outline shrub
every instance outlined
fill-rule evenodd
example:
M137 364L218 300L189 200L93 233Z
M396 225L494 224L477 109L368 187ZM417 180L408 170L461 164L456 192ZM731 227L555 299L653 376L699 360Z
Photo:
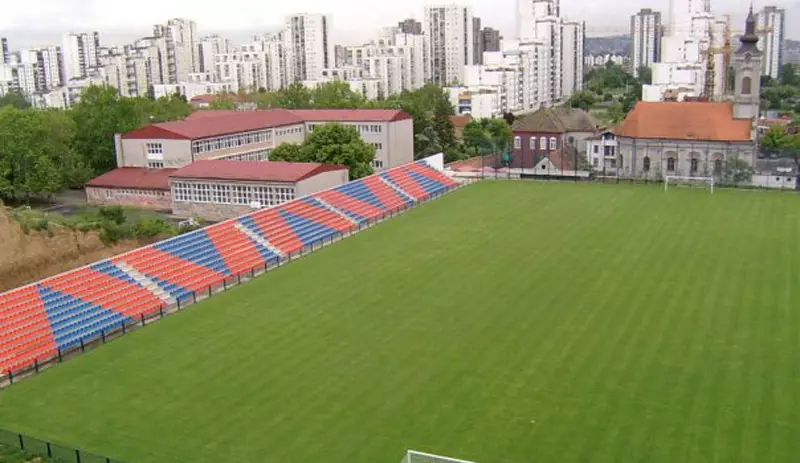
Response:
M98 212L100 217L105 220L113 222L119 225L123 224L126 220L125 214L123 209L119 206L105 206L100 208Z
M163 219L157 218L151 219L143 219L138 222L135 227L135 236L141 238L149 238L164 234L174 234L174 228L170 223Z

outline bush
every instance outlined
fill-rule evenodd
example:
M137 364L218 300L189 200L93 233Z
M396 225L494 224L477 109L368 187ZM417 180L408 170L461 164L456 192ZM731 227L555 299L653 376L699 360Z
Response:
M151 219L143 219L136 224L135 229L135 236L141 238L149 238L164 234L168 234L171 235L175 233L174 227L170 223L163 219L157 218Z
M123 224L126 220L125 214L123 208L119 206L105 206L100 208L98 212L100 217L105 220L113 222L119 225Z

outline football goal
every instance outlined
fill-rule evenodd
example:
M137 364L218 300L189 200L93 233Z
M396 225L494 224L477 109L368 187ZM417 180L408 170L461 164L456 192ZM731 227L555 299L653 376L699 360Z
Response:
M665 176L665 191L668 191L670 186L679 186L677 185L685 186L709 188L713 195L715 182L713 177L680 176Z
M416 451L412 450L408 450L405 457L402 461L402 463L476 463L470 461L433 454Z

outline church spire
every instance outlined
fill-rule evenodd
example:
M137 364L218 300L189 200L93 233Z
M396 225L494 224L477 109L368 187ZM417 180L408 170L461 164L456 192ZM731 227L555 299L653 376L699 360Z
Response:
M759 38L756 32L756 18L753 11L752 2L750 8L746 21L745 34L739 38L741 45L737 53L742 52L758 52L757 44L759 40Z

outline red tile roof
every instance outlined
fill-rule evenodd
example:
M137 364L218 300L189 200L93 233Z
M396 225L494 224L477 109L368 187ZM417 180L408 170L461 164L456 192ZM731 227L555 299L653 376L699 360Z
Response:
M173 168L159 169L150 169L142 167L121 167L113 170L97 177L87 182L86 187L98 187L124 189L159 190L169 190L169 178L170 174L178 170Z
M189 140L230 134L267 128L298 124L304 122L298 116L286 110L279 109L264 111L226 111L222 115L207 114L203 116L190 117L184 120L154 124L123 134L122 139L140 139L163 138L185 139ZM160 137L154 137L155 132L154 127L159 129ZM214 113L212 110L207 113Z
M721 141L744 142L751 141L751 121L734 119L732 103L692 102L639 102L634 109L616 131L617 136L621 137L678 140Z
M169 177L176 178L209 179L222 180L261 181L292 183L305 179L324 172L343 170L348 170L346 166L312 163L270 162L222 160L199 160L172 173Z
M123 139L181 139L190 140L224 135L267 128L298 124L305 121L312 122L389 122L412 119L408 113L398 110L297 110L271 109L258 111L199 111L192 114L184 120L153 124L121 135Z
M412 119L410 115L404 111L398 110L368 109L355 110L349 109L321 109L317 110L290 110L295 114L305 121L312 122L390 122L408 119Z

